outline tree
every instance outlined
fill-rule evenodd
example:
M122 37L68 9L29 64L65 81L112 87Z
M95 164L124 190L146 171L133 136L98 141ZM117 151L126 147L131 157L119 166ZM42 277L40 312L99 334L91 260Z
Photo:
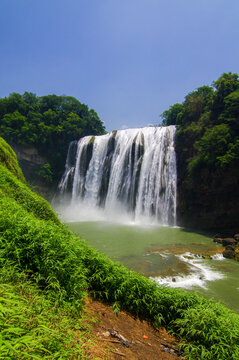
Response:
M87 135L96 135L105 133L105 129L103 123L93 109L89 110L87 105L83 104L73 97L65 96L50 95L38 97L34 94L30 92L26 92L22 95L14 92L4 99L0 99L0 135L12 144L30 145L34 145L38 150L41 155L47 158L53 174L53 181L57 181L64 170L65 160L69 143L73 140L77 140L81 137Z
M203 86L189 93L182 104L175 104L163 113L163 125L177 124L177 130L175 142L177 159L178 199L178 209L177 218L182 220L181 225L200 226L205 228L214 227L238 227L239 175L239 83L238 74L224 73L213 83L213 87Z
M42 165L39 171L37 171L37 175L42 178L46 180L50 183L52 182L53 178L53 173L51 169L51 167L49 163L46 163Z
M214 164L219 161L220 162L219 157L225 155L229 148L232 141L232 137L229 126L226 124L217 125L210 129L207 129L204 134L199 140L195 142L195 147L198 151L199 156L203 158L209 165Z
M35 94L31 92L24 92L23 96L22 94L22 98L29 106L33 106L37 104L38 103L38 99L36 95L37 94Z
M221 77L217 78L219 79L213 82L213 84L216 90L214 93L213 106L213 111L215 115L214 119L215 118L223 111L224 107L224 100L228 95L237 90L239 90L239 85L238 74L229 72L230 73L223 73Z
M173 104L175 105L170 106L169 110L164 111L160 116L162 119L162 125L165 126L174 125L178 123L178 115L182 113L184 109L184 105L179 103Z
M213 88L208 86L203 86L198 88L194 91L188 94L185 98L184 105L185 109L184 118L184 122L189 123L193 121L199 121L200 117L205 110L209 108L212 100L213 94Z
M239 90L237 90L227 95L224 99L224 111L220 114L219 119L220 122L224 122L230 125L230 127L234 132L235 135L239 136Z

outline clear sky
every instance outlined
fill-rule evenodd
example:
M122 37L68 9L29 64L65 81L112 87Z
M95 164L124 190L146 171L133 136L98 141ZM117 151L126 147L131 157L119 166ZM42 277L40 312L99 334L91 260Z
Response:
M39 96L52 94L73 96L97 111L108 131L128 127L139 127L151 124L157 125L160 121L160 114L172 104L183 101L186 94L203 85L209 85L224 72L239 72L239 0L0 0L0 97L8 96L12 92L30 91Z

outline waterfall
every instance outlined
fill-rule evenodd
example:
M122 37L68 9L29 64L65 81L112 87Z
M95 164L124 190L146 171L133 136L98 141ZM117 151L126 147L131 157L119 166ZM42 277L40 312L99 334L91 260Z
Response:
M174 125L166 127L149 127L114 131L105 135L97 136L87 136L76 142L70 143L66 162L65 171L59 185L60 197L64 202L67 198L71 206L86 206L90 209L100 208L109 214L126 214L131 219L137 222L148 220L166 225L176 225L176 186L177 182L176 165L176 159L174 147L174 140L176 129Z

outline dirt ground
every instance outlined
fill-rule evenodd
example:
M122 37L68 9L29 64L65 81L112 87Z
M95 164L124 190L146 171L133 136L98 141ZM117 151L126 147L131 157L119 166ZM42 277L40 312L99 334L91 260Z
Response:
M98 318L98 321L93 323L93 327L92 332L96 339L95 345L88 350L92 359L99 359L116 360L120 359L139 360L159 360L163 359L168 360L183 359L183 357L178 350L177 341L174 337L167 334L166 330L162 328L156 330L145 321L140 321L139 319L135 319L125 312L121 312L116 316L110 306L88 299L86 304L88 316L92 318Z

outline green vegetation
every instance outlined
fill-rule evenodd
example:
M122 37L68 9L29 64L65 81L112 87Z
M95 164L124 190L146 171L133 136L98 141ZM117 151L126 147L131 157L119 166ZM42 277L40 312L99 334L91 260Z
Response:
M16 155L8 145L0 138L1 163L0 168L0 312L0 359L88 359L87 348L92 342L89 338L89 326L85 324L84 318L78 311L82 303L84 295L84 289L79 295L79 299L73 303L63 300L66 290L61 289L58 285L59 281L55 280L55 265L59 267L63 265L62 270L68 272L67 265L64 266L64 249L67 245L63 243L51 254L51 248L58 245L53 241L54 235L51 231L52 226L63 232L63 227L47 202L33 192L25 185L25 181L16 160ZM41 234L43 224L47 224L48 248ZM49 262L45 263L44 256L48 257ZM83 286L84 281L79 281L80 287ZM79 265L74 276L80 270ZM39 266L39 271L34 272ZM57 236L59 243L61 238ZM65 252L69 255L69 249ZM58 271L57 277L61 276ZM15 176L19 175L20 180Z
M7 263L6 266L0 270L0 297L1 301L0 310L0 332L1 336L0 355L0 359L47 359L51 360L56 359L88 359L87 352L87 348L92 345L92 340L89 340L89 327L84 323L85 318L76 313L75 310L66 303L58 305L46 298L41 290L34 284L28 280L26 275Z
M203 86L188 94L182 104L175 104L162 114L163 125L177 125L176 146L178 174L178 192L179 200L178 219L182 225L205 228L230 229L237 230L239 214L238 202L239 198L239 188L238 184L239 172L239 81L238 74L224 73L217 81L213 82L213 87Z
M154 282L132 271L128 270L120 264L115 264L102 255L97 254L94 250L88 249L84 258L85 265L89 270L89 290L96 298L113 304L115 312L124 309L132 314L148 320L155 326L163 325L169 330L186 340L189 344L181 345L188 359L221 359L237 359L239 355L239 316L235 314L221 305L205 299L191 293L190 294L180 290L168 288L164 286L159 286Z
M87 350L85 345L87 328L83 325L81 311L87 293L98 299L112 304L116 313L121 309L127 310L132 314L148 320L155 326L162 325L179 336L185 342L182 346L188 359L225 360L239 358L239 316L221 305L192 294L158 285L154 282L112 261L92 248L59 223L53 211L42 203L40 208L41 198L34 194L5 167L1 166L0 229L0 296L1 300L0 313L0 359L87 359ZM24 190L24 195L20 195Z
M50 95L38 97L32 93L25 92L23 95L16 93L12 93L7 97L0 99L0 134L8 143L12 145L16 144L26 146L35 146L40 154L48 160L43 168L39 169L37 175L49 184L57 182L64 170L65 160L70 141L78 140L81 136L102 134L105 133L104 125L94 110L81 103L75 97Z
M1 138L0 139L0 163L2 164L9 170L19 179L24 183L25 183L25 180L21 170L18 164L16 155L10 146Z
M19 180L2 165L0 163L0 202L6 200L6 202L15 201L23 208L28 212L32 214L40 219L51 220L57 224L61 224L60 223L56 215L51 208L48 202L33 192L24 184Z

